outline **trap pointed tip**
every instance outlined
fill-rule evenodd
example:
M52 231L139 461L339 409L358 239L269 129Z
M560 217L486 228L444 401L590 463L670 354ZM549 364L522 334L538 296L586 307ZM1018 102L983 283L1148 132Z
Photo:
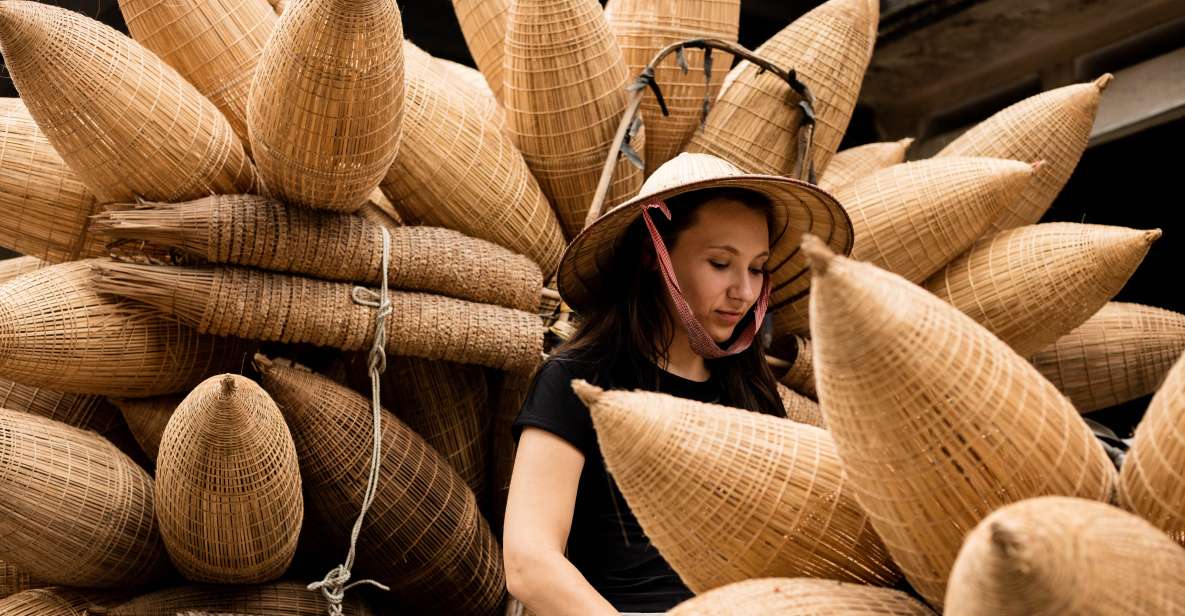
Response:
M237 388L237 382L234 375L228 373L223 375L220 380L220 390L223 395L231 395Z
M1042 159L1041 160L1037 160L1030 163L1031 170L1035 173L1039 171L1048 164L1046 160Z
M1110 73L1105 73L1096 79L1093 84L1100 92L1104 91L1108 86L1114 79L1114 75Z
M582 379L574 379L571 384L574 391L577 395L586 405L590 407L596 403L604 392L601 388L591 384Z
M1163 229L1157 228L1155 229L1147 230L1143 232L1143 236L1147 244L1151 245L1161 238L1163 234Z
M897 143L904 149L908 149L915 141L915 137L908 137L898 140Z
M273 361L262 353L255 353L252 362L256 370L261 373L267 373L272 369L274 365Z
M1001 557L1011 559L1017 557L1023 545L1022 537L1013 524L1001 519L990 521L989 528L989 534L992 551Z
M820 275L826 274L831 263L837 255L818 237L811 234L804 234L801 244L802 249L809 259L811 269L816 273Z

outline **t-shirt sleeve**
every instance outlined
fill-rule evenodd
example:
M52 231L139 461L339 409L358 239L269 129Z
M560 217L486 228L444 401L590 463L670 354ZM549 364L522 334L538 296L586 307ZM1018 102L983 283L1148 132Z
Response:
M517 443L523 427L534 427L546 430L570 442L587 455L595 446L595 435L590 413L586 406L576 395L571 386L573 378L588 378L573 374L565 363L553 359L543 364L536 376L512 427L512 433Z

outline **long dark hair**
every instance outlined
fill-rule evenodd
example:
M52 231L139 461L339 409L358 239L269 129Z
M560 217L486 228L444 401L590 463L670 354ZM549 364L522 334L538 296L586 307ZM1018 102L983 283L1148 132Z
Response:
M614 291L581 312L577 329L570 339L555 350L553 357L602 365L612 370L628 370L637 375L640 383L657 383L659 376L658 362L665 363L676 326L666 306L666 288L657 269L644 266L655 262L654 248L640 218L619 238L610 270L602 273L613 282ZM767 414L785 416L785 410L776 388L776 381L765 359L765 346L759 334L745 351L718 359L704 359L713 379L721 385L727 405ZM669 250L673 249L681 233L696 222L700 208L715 198L728 198L765 214L772 229L772 206L766 195L740 188L719 188L690 192L666 200L673 220L658 214L651 216ZM751 309L735 328L737 335L755 318Z

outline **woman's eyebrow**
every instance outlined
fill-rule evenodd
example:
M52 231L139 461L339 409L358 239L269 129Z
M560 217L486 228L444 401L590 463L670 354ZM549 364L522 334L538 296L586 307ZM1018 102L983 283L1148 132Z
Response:
M719 249L724 250L738 256L740 255L740 252L734 247L730 245L709 245L708 248L713 249ZM753 258L757 258L769 255L769 251L764 251Z

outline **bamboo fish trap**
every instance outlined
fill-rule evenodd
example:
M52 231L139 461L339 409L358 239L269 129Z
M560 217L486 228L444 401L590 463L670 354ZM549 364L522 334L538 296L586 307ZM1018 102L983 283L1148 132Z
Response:
M59 155L101 201L131 201L138 197L163 201L186 200L209 194L251 192L256 184L256 173L233 129L218 108L153 53L112 28L80 14L38 2L16 0L0 3L0 47L8 70L29 111Z
M1109 505L1075 498L1049 497L1026 500L1003 508L991 514L969 534L952 572L944 609L948 616L1052 616L1066 614L1113 616L1172 614L1185 612L1185 551L1146 521Z
M123 296L149 305L205 333L256 340L311 344L347 350L369 349L375 335L374 308L354 302L353 285L236 267L172 267L94 261L94 286L99 292ZM498 306L468 302L447 297L414 292L389 291L393 312L386 318L386 351L390 354L476 364L505 370L533 363L542 352L544 326L537 315Z
M811 344L810 339L800 336L791 336L789 342L795 346L795 358L793 362L780 379L781 384L817 402L818 397L816 388Z
M0 600L23 591L46 586L47 585L34 579L27 573L20 569L4 561L0 561Z
M135 399L112 399L111 403L118 408L135 440L142 450L154 464L158 456L161 438L171 416L184 397L179 395Z
M1046 223L1008 230L979 240L967 251L925 281L925 288L970 316L1012 347L1020 355L1029 356L1043 349L1086 321L1121 290L1161 234L1160 230L1138 230L1119 227L1070 223Z
M0 521L5 532L0 558L44 582L83 587L118 587L148 584L169 572L168 560L153 515L153 481L147 473L101 436L40 417L0 408L0 451L7 452L0 460Z
M175 69L192 84L222 112L243 144L249 143L246 122L247 101L253 75L263 49L276 24L276 10L265 0L204 0L200 2L173 2L157 0L119 0L120 9L132 37Z
M400 147L404 93L403 40L401 16L395 0L310 0L286 6L257 63L248 98L247 119L252 154L268 191L288 204L350 213L358 210L382 179Z
M738 582L715 589L684 602L668 612L669 616L749 616L754 614L792 616L805 616L823 614L830 616L933 616L935 612L902 591L828 580L804 578L762 578Z
M211 373L238 369L248 348L239 340L203 336L146 306L95 292L91 280L91 267L98 261L76 261L48 267L22 276L0 286L0 378L57 391L121 397L144 397L176 392L190 388Z
M304 583L292 581L283 581L270 584L254 586L185 586L163 590L140 596L107 611L110 616L174 616L180 612L201 610L213 612L241 614L255 616L325 616L327 605L325 599L318 593L309 592ZM349 593L343 601L343 616L371 616L374 612L354 593Z
M649 539L692 591L700 593L737 581L766 576L815 577L890 586L901 578L869 522L867 515L853 497L831 439L825 430L774 417L647 392L606 391L577 379L572 387L589 409L607 467Z
M0 98L0 246L27 255L52 262L61 262L102 254L103 247L88 231L89 217L97 208L95 198L60 157L31 116L20 98Z
M824 174L819 179L818 185L824 190L831 193L852 182L881 169L905 162L906 152L914 140L910 137L893 142L871 143L839 151L831 159Z
M756 49L756 54L788 70L794 69L813 94L816 120L812 161L816 172L823 173L836 151L850 120L875 40L875 25L879 18L878 3L872 0L829 0L790 24ZM746 172L790 176L797 159L796 136L804 115L784 81L746 61L733 69L706 120L703 130L695 133L686 151L710 153L730 161Z
M189 579L201 582L249 584L273 581L286 571L293 558L303 519L301 479L295 446L280 410L261 387L245 377L226 374L203 381L178 405L162 436L156 470L155 508L163 539L173 564Z
M785 409L787 418L797 422L825 429L825 422L820 408L815 401L789 388L781 383L776 383L777 391Z
M1111 498L1117 474L1113 465L1073 406L1026 361L975 321L904 279L868 264L833 255L818 239L808 235L802 246L812 260L811 327L819 399L832 437L856 495L893 558L917 591L934 606L941 606L947 578L965 534L993 509L1026 498L1044 495L1080 496L1104 501Z
M432 57L409 51L406 66L407 93L403 129L404 146L382 181L382 189L407 223L447 227L501 245L535 260L546 279L554 273L565 245L561 226L523 157L506 134L484 116L480 102L458 89L434 66Z
M493 94L500 102L503 98L504 80L504 47L506 40L506 18L512 0L453 0L452 4L463 35L471 55Z
M1016 201L1031 179L1035 166L1019 162L984 158L947 158L904 163L878 171L838 189L834 196L844 206L852 222L855 237L850 258L869 262L883 269L899 274L911 282L920 283L970 247L1007 206Z
M1109 301L1090 319L1030 358L1034 366L1064 394L1069 398L1080 412L1087 413L1129 401L1155 392L1177 358L1185 351L1185 315L1155 307Z
M627 105L626 83L630 78L622 53L610 30L598 2L591 0L514 0L508 9L505 44L503 101L512 132L526 162L555 211L567 239L581 232L618 126ZM624 156L619 156L602 212L636 195L644 174ZM636 151L644 151L644 135L638 131L631 144Z
M378 284L383 277L383 250L382 227L359 217L290 207L272 199L251 195L221 195L178 204L152 203L133 209L101 213L93 223L96 233L119 239L147 240L155 245L170 246L213 263L252 266L267 270L297 273L323 279ZM432 292L477 302L501 305L533 312L539 308L542 276L537 264L500 246L446 228L410 226L391 229L390 258L386 273L391 287Z
M91 591L62 587L52 587L24 591L0 600L0 614L7 616L84 616L104 613L105 608L113 606L126 599L126 593L113 592Z
M478 510L476 500L464 482L423 439L385 410L382 417L382 470L372 506L367 513L357 545L358 572L390 586L393 598L412 613L490 613L500 605L505 593L500 547ZM319 375L279 364L257 355L255 364L262 374L263 384L282 409L295 438L309 507L317 510L331 539L345 544L367 484L373 426L369 400Z
M951 156L980 156L1029 161L1043 160L1049 163L1040 169L1020 200L1011 205L992 226L989 234L1038 222L1068 180L1086 147L1097 111L1100 95L1113 78L1109 73L1090 83L1073 85L1048 91L1024 100L1001 111L968 130L938 153L935 158Z
M740 14L740 0L686 0L675 2L667 0L610 0L605 6L605 16L621 50L630 75L638 75L665 46L691 39L712 38L736 43ZM654 80L660 86L668 114L664 114L655 97L644 97L641 107L646 133L644 161L647 175L682 151L699 125L707 101L715 101L728 66L719 66L705 74L705 55L702 50L684 51L685 67L678 66L675 57L666 60L654 70Z
M513 135L507 122L505 111L487 84L483 75L474 68L441 58L433 58L435 65L449 80L469 101L478 111L479 116L489 123L495 126L503 133L513 139ZM410 45L410 42L405 42L405 53Z
M26 256L0 260L0 284L22 275L42 268L50 264L37 257Z

